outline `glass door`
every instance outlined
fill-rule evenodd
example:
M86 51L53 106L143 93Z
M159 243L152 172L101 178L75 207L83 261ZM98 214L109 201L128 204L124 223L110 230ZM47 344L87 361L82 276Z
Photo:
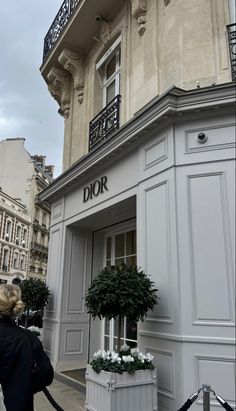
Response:
M136 265L136 229L133 228L128 230L120 232L116 232L106 237L105 265L118 265L123 263L127 263L131 265ZM112 351L116 349L117 342L118 328L118 320L111 319L111 321L107 320L103 320L103 349ZM122 344L126 344L132 347L137 347L137 323L129 320L125 318L122 333Z

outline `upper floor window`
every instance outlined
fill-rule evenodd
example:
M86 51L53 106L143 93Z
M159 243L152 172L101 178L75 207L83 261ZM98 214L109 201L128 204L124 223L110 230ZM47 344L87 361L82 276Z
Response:
M96 66L103 90L103 107L106 107L120 92L120 81L121 59L121 53L120 44L121 38L119 37L112 45L103 56L99 61Z
M16 234L16 244L18 245L20 240L21 232L21 226L18 225L17 227Z
M120 93L120 48L118 48L115 53L109 60L106 64L104 69L105 73L104 77L103 92L104 93L103 97L104 105L105 106L111 102L115 97L117 95Z
M102 89L100 102L103 108L90 122L89 129L89 151L100 142L107 138L110 134L118 129L120 125L120 83L121 59L120 36L106 52L96 65L96 68Z

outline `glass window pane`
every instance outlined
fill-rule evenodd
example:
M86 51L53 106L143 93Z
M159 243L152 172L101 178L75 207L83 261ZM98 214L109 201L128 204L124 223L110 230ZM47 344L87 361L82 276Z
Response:
M116 66L116 55L114 55L110 61L107 66L106 73L106 79L109 79L114 72L115 74Z
M126 258L126 263L132 266L135 266L136 264L136 256L131 256Z
M104 347L105 351L108 351L109 349L109 337L105 337L104 340Z
M121 62L121 51L119 48L116 54L118 58L118 64L120 68Z
M106 258L109 259L111 259L111 237L108 237L107 240L106 254Z
M124 257L120 258L115 259L115 265L120 265L124 263L125 262Z
M114 319L114 337L117 337L118 335L118 319ZM122 339L124 336L124 328L122 325L121 334Z
M126 255L131 255L136 254L136 232L137 231L133 230L126 233Z
M111 260L106 260L106 266L111 266Z
M115 81L116 80L112 81L106 89L106 104L110 104L108 103L113 100L115 97Z
M126 338L129 339L133 340L137 340L137 323L133 321L131 321L127 319L126 326Z
M107 319L105 319L105 335L109 335L110 331L110 321Z
M128 340L126 340L126 344L129 345L130 348L136 348L137 346L137 342Z
M115 238L115 258L119 257L124 256L124 246L125 236L123 232L122 234L116 235Z

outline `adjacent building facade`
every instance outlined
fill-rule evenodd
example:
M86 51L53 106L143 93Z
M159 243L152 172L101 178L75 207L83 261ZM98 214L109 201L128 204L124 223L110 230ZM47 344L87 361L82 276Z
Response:
M29 251L31 218L28 214L25 206L5 193L0 188L0 283L11 283L14 278L25 279L27 275L29 260Z
M91 321L84 305L86 290L93 277L105 265L126 262L138 265L149 274L159 290L159 305L147 317L145 323L136 324L125 321L123 333L124 342L154 353L158 376L158 406L160 411L177 410L190 394L204 383L208 383L234 406L234 192L235 136L233 62L228 34L234 29L233 2L209 0L103 0L95 4L92 0L76 1L64 1L45 39L44 57L41 71L50 92L59 104L59 112L65 119L63 173L39 195L40 201L48 201L52 207L48 272L48 282L52 295L44 323L45 347L58 371L84 367L99 348L114 349L116 344L116 322ZM200 398L192 407L199 410L203 402ZM212 398L212 408L217 410L217 405Z
M53 166L45 164L45 156L39 155L31 156L24 147L24 138L13 138L0 141L0 184L2 188L7 194L20 202L22 206L26 211L30 219L29 240L28 238L29 256L25 270L27 275L39 278L46 281L49 235L50 217L51 213L50 206L45 203L41 203L38 198L38 194L52 182L53 174ZM0 224L1 229L4 230L4 226Z

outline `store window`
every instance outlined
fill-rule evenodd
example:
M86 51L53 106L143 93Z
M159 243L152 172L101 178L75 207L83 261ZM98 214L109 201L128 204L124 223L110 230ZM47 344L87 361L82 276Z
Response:
M114 233L106 237L105 256L105 265L118 265L123 263L127 263L131 265L136 265L136 230L133 228L128 230ZM103 320L103 345L105 350L112 350L116 349L118 332L118 320L111 319L113 320ZM131 347L137 347L137 324L135 321L131 321L125 318L122 333L122 344L127 344Z

